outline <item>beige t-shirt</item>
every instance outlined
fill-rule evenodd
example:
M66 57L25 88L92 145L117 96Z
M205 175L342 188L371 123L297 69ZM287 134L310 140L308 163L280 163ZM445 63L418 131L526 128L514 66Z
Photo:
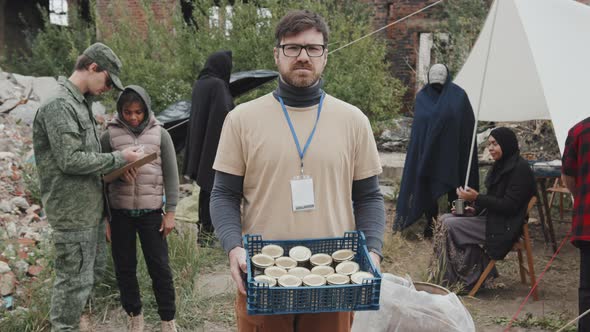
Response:
M279 102L270 93L255 100L240 105L228 114L224 124L214 166L215 170L244 177L243 193L242 234L261 234L264 239L284 240L343 236L344 232L356 230L352 204L352 182L380 174L382 170L371 127L367 117L356 107L330 96L326 95L315 134L304 157L304 173L313 179L315 210L293 212L290 181L300 174L300 159L294 140ZM287 107L302 150L312 130L317 116L317 105L311 107L301 108Z

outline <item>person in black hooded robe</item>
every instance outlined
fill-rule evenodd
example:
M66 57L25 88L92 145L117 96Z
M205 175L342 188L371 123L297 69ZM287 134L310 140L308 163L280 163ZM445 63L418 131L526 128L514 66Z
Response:
M229 84L232 67L232 51L218 51L209 56L193 87L191 113L186 139L183 172L185 176L195 181L200 186L199 205L199 218L201 225L201 234L205 236L212 235L214 230L209 211L210 194L213 186L215 173L212 167L216 154L222 128L226 115L235 107L229 88Z
M426 214L427 224L424 231L424 237L432 237L432 223L438 214L437 199L447 193L449 204L457 197L454 189L464 184L469 160L470 147L475 121L473 111L467 95L462 88L451 82L451 77L447 67L441 64L434 64L429 72L428 82L417 95L414 108L415 114L397 203L394 230L403 230L417 221L422 215ZM474 148L468 185L477 190L479 186L479 178L477 152Z

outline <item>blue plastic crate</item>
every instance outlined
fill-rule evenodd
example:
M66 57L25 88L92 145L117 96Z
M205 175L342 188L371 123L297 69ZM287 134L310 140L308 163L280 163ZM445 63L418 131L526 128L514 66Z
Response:
M345 233L344 237L296 240L263 240L261 235L244 235L244 247L247 253L247 260L248 272L246 285L247 289L247 311L249 315L265 315L326 312L373 310L379 310L380 289L382 276L371 261L366 245L366 241L363 233L359 231ZM309 248L313 254L320 253L330 253L342 249L350 249L356 253L354 261L358 263L361 270L371 272L376 278L363 280L363 284L331 285L312 287L270 287L256 283L253 278L253 272L250 258L254 255L261 252L261 248L269 244L280 245L284 250L286 256L292 247L301 245Z

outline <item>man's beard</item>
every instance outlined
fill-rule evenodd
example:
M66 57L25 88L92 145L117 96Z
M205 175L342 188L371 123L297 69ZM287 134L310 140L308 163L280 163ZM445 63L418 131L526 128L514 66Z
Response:
M312 86L318 82L322 74L314 71L313 66L309 65L295 64L289 71L284 73L280 73L283 80L288 84L294 87L301 88L306 88ZM300 68L305 68L311 70L311 75L299 76L295 71Z

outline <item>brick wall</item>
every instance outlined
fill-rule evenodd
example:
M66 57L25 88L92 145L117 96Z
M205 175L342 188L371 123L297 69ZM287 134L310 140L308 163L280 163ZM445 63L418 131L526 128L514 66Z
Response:
M382 36L386 37L388 41L388 58L392 64L392 74L399 79L409 88L404 98L404 111L408 111L412 109L415 96L416 76L416 67L418 54L419 36L421 32L432 32L439 22L432 17L440 10L439 4L400 23L394 25L385 30ZM375 12L373 18L375 27L381 27L394 22L427 6L437 1L435 0L364 0L367 4L375 6Z
M137 27L142 31L147 31L147 24L148 18L143 4L147 2L147 8L151 10L156 20L165 24L171 23L172 16L174 12L179 4L179 0L160 0L156 1L126 0L115 1L107 0L96 0L96 17L100 23L97 28L97 32L100 38L113 33L113 24L114 18L127 17L132 21L129 23Z
M392 64L392 74L399 79L409 88L404 98L404 111L408 111L412 110L415 97L417 59L419 50L419 33L432 32L438 24L437 20L433 18L441 9L442 3L395 25L385 30L382 35L388 39L388 57ZM374 27L379 28L396 21L429 5L437 1L435 0L362 0L366 3L375 7L375 11L373 15ZM590 0L578 0L576 1L590 5Z

